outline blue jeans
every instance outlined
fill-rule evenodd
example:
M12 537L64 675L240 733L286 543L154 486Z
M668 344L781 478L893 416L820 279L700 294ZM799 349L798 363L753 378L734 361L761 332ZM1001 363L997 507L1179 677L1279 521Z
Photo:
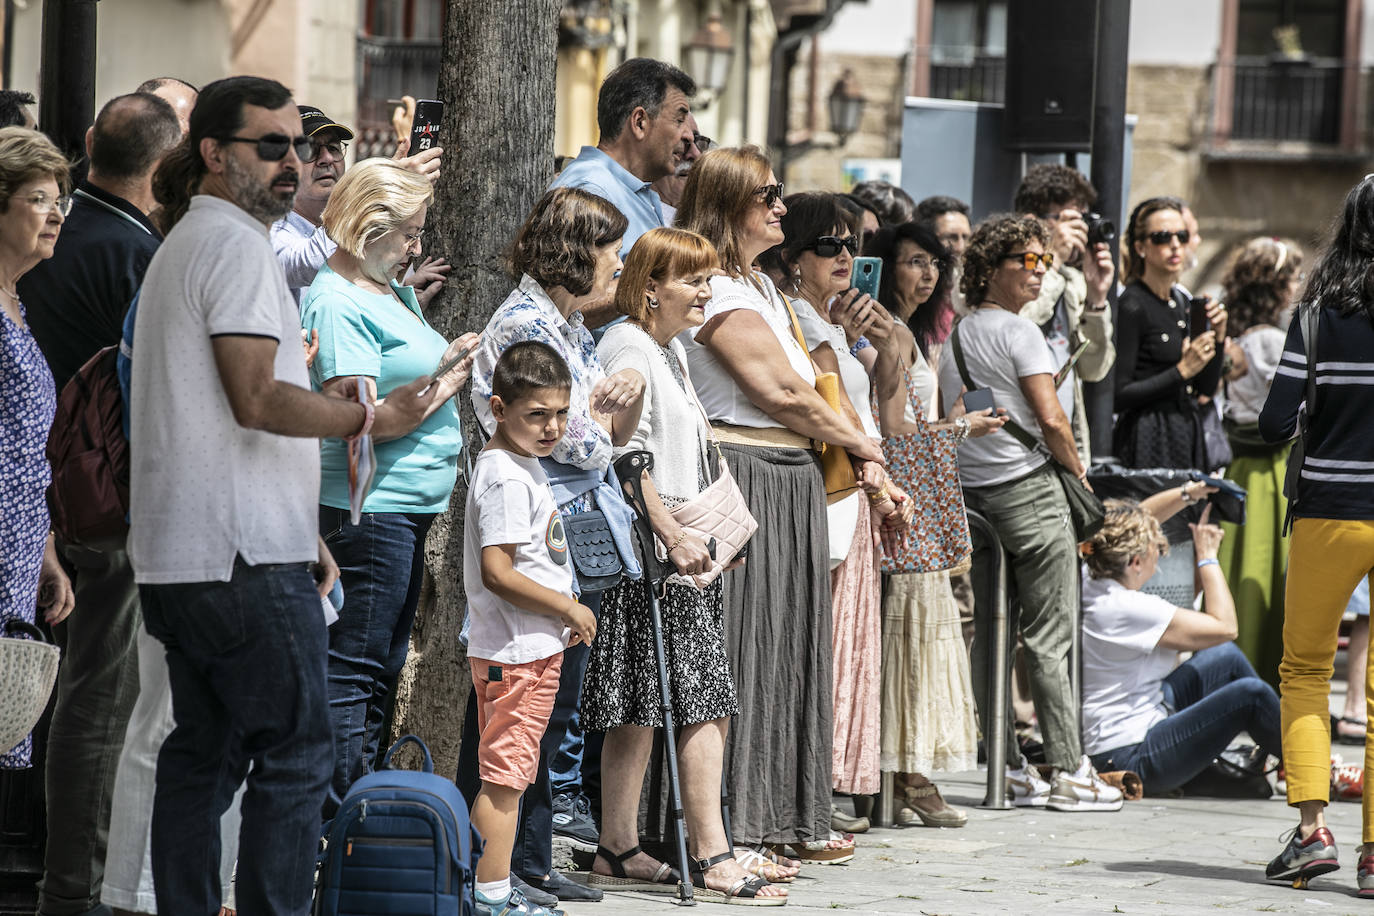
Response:
M303 916L310 911L320 811L332 764L325 680L326 634L318 593L305 563L249 565L238 559L230 581L140 586L140 597L147 631L165 644L176 726L164 743L158 758L151 841L153 874L159 913L213 916L220 909L220 819L246 775L236 886L239 913Z
M328 673L329 710L334 739L334 772L322 812L324 821L332 819L351 783L372 770L377 762L379 741L394 698L394 686L405 661L423 578L425 537L434 519L434 514L362 513L358 526L349 523L347 510L320 506L320 532L340 569L344 600L339 620L329 628Z
M580 643L565 650L554 709L540 745L540 757L535 780L526 790L521 801L518 826L512 853L511 869L517 875L527 878L542 878L552 871L552 790L550 780L550 765L557 754L572 714L577 710L589 657L589 647ZM475 692L470 690L455 782L470 806L480 787L477 760L478 741ZM601 592L583 595L580 600L596 614L599 610Z
M1279 699L1274 689L1261 679L1233 641L1199 651L1165 678L1162 685L1165 706L1176 711L1150 728L1142 742L1091 755L1098 771L1131 770L1140 775L1149 793L1167 791L1183 785L1202 772L1219 753L1227 748L1236 735L1244 730L1267 753L1281 757L1281 737Z

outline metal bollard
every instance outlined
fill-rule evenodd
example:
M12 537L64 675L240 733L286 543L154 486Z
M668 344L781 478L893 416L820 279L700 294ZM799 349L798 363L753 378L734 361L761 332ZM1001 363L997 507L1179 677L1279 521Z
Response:
M1006 798L1005 766L1006 752L1006 720L1008 708L1008 672L1010 655L1007 588L1007 556L990 521L971 509L967 513L970 530L975 530L991 544L994 573L993 617L991 655L988 671L988 709L990 721L982 724L987 760L987 778L985 799L979 807L1003 810L1012 807Z

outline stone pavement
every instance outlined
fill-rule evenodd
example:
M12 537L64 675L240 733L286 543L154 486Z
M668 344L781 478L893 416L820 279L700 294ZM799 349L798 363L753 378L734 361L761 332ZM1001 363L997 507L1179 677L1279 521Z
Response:
M1267 801L1192 799L1148 799L1127 803L1122 812L1069 814L1043 810L986 811L974 807L983 797L982 773L940 774L939 783L949 802L969 812L969 824L960 829L875 829L858 837L857 855L847 866L810 866L790 888L790 905L769 912L797 914L841 910L875 914L1120 913L1137 914L1267 913L1374 914L1374 902L1355 898L1355 849L1360 841L1360 805L1337 802L1328 807L1328 821L1340 849L1342 868L1302 891L1264 881L1263 866L1282 848L1278 838L1298 821L1279 795ZM673 898L610 893L602 903L565 905L568 916L608 916L625 913L672 913ZM1358 762L1362 748L1336 747L1348 762ZM701 903L696 913L719 912L719 904Z

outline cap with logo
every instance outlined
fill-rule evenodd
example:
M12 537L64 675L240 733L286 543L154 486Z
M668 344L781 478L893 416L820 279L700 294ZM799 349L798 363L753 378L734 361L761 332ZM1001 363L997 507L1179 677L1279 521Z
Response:
M302 122L303 131L307 137L313 137L322 130L331 129L339 132L342 140L351 140L355 136L351 130L327 117L320 109L311 106L299 105L298 107Z

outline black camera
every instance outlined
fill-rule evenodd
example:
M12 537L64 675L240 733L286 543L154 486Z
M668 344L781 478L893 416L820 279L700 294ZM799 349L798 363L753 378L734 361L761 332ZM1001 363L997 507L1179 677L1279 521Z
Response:
M1081 215L1087 226L1087 239L1089 247L1099 244L1113 244L1117 238L1117 231L1113 221L1104 218L1100 213L1089 212Z

